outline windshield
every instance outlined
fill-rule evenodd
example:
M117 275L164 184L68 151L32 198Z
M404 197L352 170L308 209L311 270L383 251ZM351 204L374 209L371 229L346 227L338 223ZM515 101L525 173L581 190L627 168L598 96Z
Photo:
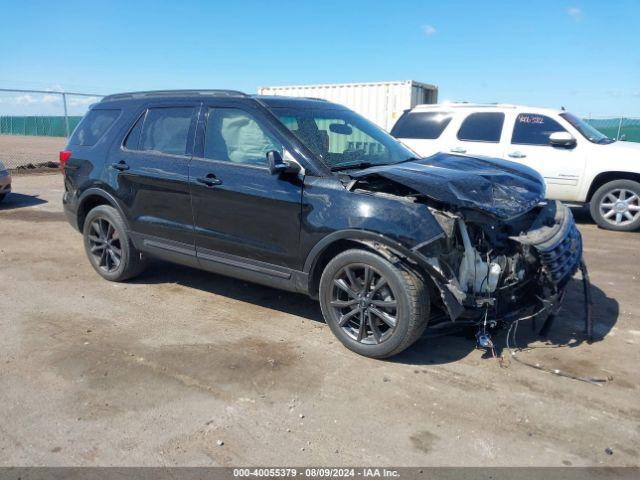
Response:
M286 107L273 107L272 110L282 123L311 151L333 170L340 170L398 163L416 158L416 154L378 127L354 112L347 110L326 108L302 109Z
M614 141L583 120L570 113L560 113L560 116L570 123L575 128L586 138L590 141L597 144L608 144Z

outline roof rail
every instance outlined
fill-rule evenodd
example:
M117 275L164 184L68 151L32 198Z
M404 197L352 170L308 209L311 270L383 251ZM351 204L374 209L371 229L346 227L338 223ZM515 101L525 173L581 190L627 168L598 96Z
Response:
M490 108L494 107L509 108L516 108L517 105L506 103L494 102L478 103L474 102L458 101L447 101L437 104L424 104L424 106L437 106L460 107L467 107L480 108L485 107Z
M126 99L131 99L151 97L174 96L188 95L191 96L212 96L235 97L248 97L248 95L240 91L233 90L213 89L203 90L168 90L150 91L130 92L114 94L106 96L101 101L108 101Z

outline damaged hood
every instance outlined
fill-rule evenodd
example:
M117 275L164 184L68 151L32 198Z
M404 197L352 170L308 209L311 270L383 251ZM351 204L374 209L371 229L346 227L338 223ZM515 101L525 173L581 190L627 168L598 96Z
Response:
M374 176L379 176L405 186L425 196L442 203L483 211L502 219L512 218L528 211L545 198L545 188L543 179L534 169L515 163L493 158L439 153L429 157L399 164L373 167L349 173L351 177L359 180Z

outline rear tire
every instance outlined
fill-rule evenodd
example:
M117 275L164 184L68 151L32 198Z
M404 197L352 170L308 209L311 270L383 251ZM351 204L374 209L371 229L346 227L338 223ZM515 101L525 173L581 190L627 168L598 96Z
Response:
M0 194L0 202L2 202L6 196L8 194L4 193L6 194Z
M430 298L427 289L422 280L399 264L395 264L380 256L366 250L352 249L339 254L328 263L321 276L319 297L324 318L334 334L347 348L361 355L374 358L386 358L397 354L409 347L421 336L427 326L430 308Z
M630 180L616 180L607 183L600 187L593 195L590 202L590 212L593 219L601 228L617 231L633 231L640 228L640 183Z
M91 210L87 215L84 224L83 231L85 251L93 268L104 278L110 281L119 282L130 279L138 275L144 270L146 263L140 251L136 249L126 231L125 223L117 210L109 205L101 205Z

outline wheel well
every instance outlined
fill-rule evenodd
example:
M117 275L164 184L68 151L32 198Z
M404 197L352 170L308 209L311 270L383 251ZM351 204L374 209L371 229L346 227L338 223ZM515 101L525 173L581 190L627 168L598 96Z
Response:
M77 215L78 228L81 232L83 230L84 222L88 213L94 208L101 205L111 205L111 202L104 197L99 195L90 195L80 204Z
M347 250L355 248L372 251L374 251L365 244L357 241L346 239L341 239L332 243L322 251L314 263L311 272L309 279L309 293L313 298L317 297L319 290L320 278L327 264L337 255Z
M640 174L636 173L626 172L620 172L615 171L611 172L605 172L600 174L595 177L590 187L586 200L588 202L590 201L594 193L603 185L611 181L618 180L630 180L640 182Z

